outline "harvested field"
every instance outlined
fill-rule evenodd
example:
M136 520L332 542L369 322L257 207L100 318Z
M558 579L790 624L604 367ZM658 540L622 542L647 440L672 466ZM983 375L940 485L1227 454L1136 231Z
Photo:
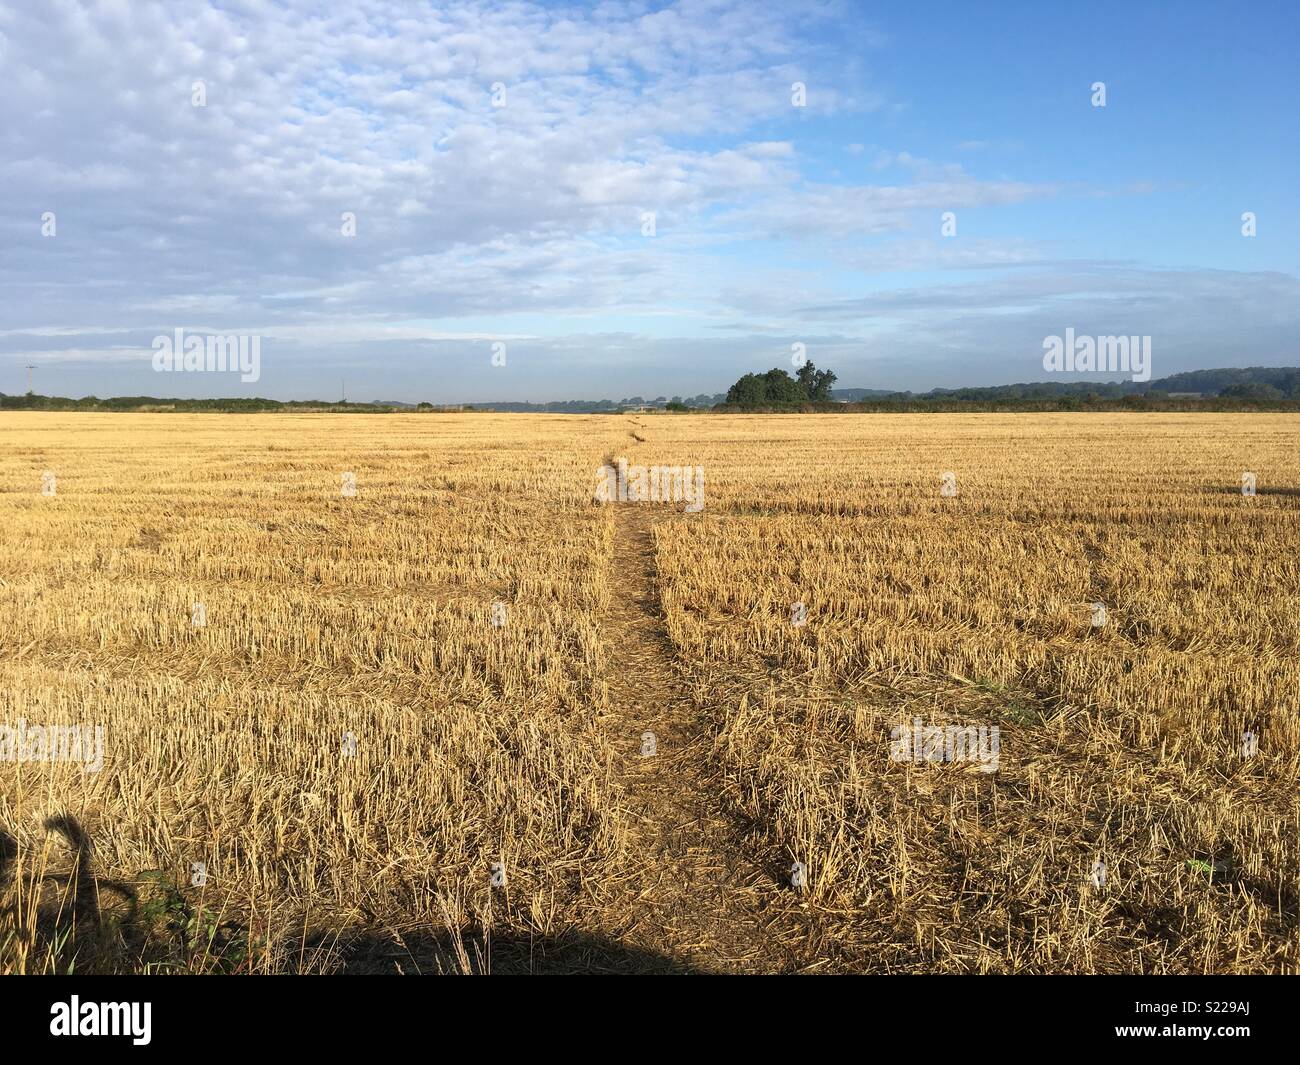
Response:
M711 416L4 414L0 423L0 695L0 827L0 973L88 971L555 972L1294 972L1300 963L1300 480L1296 416L1164 414ZM598 469L618 455L634 464L703 468L705 504L593 501ZM20 752L19 725L102 728L102 768ZM949 726L998 739L965 757L924 758L925 737ZM1256 473L1258 494L1243 496L1242 473Z

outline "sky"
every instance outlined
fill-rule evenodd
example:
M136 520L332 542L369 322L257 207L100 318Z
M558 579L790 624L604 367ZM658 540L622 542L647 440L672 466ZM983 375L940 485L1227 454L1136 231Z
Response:
M1300 62L1300 4L1123 2L639 3L197 2L0 0L0 392L68 395L251 396L448 403L721 393L742 373L793 366L798 352L837 373L840 387L915 389L1106 376L1044 370L1044 338L1065 334L1151 336L1152 376L1217 366L1300 365ZM155 341L176 331L260 338L257 380L226 371L159 372Z

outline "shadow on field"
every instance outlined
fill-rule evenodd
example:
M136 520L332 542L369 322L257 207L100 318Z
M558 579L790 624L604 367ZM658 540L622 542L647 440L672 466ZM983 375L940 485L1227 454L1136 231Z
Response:
M45 871L25 884L30 894L32 888L48 883L61 889L53 903L45 902L38 891L28 900L37 902L41 924L53 922L96 927L108 913L113 912L108 900L114 895L126 903L125 918L128 923L133 919L138 900L132 886L97 876L91 840L79 822L69 814L48 817L43 824L47 832L62 838L69 851L70 868L64 871ZM17 838L0 829L0 890L6 889L14 878L19 851Z
M18 841L5 830L0 830L0 891L7 887L12 877L18 854Z
M88 957L116 952L140 939L136 922L138 898L133 886L97 875L92 841L76 818L64 813L44 820L46 832L61 839L66 847L63 870L24 870L19 881L19 840L0 829L0 918L8 935L24 943L43 971L70 971L78 954Z
M458 939L454 935L419 932L396 934L357 933L345 930L338 934L320 935L307 942L305 956L315 956L321 971L350 975L403 973L407 975L461 973L504 975L577 975L581 974L632 975L682 975L700 972L687 964L659 954L630 947L599 936L572 931L555 936L484 936L482 932L470 932Z
M148 897L140 896L132 885L98 876L91 838L75 817L64 814L48 818L43 827L65 845L56 870L30 870L19 866L20 843L13 834L0 829L0 943L6 926L28 946L30 971L132 972L146 966L157 972L251 972L249 957L259 941L252 933L208 910L185 887L151 871L143 875ZM682 962L598 936L571 930L556 936L490 935L475 924L459 934L433 927L402 932L353 927L280 944L278 969L301 972L353 974L489 973L494 974L686 974L697 971ZM20 925L14 890L25 901Z
M1286 486L1269 486L1261 484L1256 487L1256 496L1300 497L1300 487ZM1219 487L1219 493L1246 498L1242 494L1239 486Z

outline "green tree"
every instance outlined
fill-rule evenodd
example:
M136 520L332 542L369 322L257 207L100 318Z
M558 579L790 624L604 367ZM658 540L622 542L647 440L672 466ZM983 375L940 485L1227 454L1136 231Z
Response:
M831 401L831 390L833 383L837 380L837 376L833 371L825 370L812 373L808 389L809 399L814 402L824 403ZM809 362L807 366L812 367L813 363Z
M764 379L755 374L750 373L743 376L730 388L726 396L725 403L740 406L761 406L766 400L766 388Z
M809 401L816 402L831 402L831 387L837 378L836 374L832 371L817 371L813 362L807 361L798 370L796 378L803 387Z
M1243 383L1229 386L1221 390L1219 396L1227 398L1234 398L1254 402L1270 402L1285 398L1283 392L1271 385L1262 383Z
M783 369L775 368L763 375L765 387L765 399L768 404L794 404L806 402L808 398L807 392L801 383L794 379Z

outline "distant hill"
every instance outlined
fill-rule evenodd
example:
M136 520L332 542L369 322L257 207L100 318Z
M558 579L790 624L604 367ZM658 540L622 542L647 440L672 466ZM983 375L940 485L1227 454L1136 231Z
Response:
M946 389L938 388L923 393L893 392L862 388L834 389L831 396L837 401L860 402L881 399L966 401L1031 400L1090 395L1107 398L1154 393L1165 394L1176 393L1216 397L1226 392L1229 398L1300 399L1300 367L1249 367L1196 370L1180 373L1147 382L1122 381L1112 382L1066 380Z
M1283 394L1293 398L1300 394L1300 368L1290 367L1250 367L1196 370L1172 375L1150 383L1150 390L1166 392L1198 392L1204 394L1218 395L1226 389L1239 388L1245 386L1266 386L1278 389Z

